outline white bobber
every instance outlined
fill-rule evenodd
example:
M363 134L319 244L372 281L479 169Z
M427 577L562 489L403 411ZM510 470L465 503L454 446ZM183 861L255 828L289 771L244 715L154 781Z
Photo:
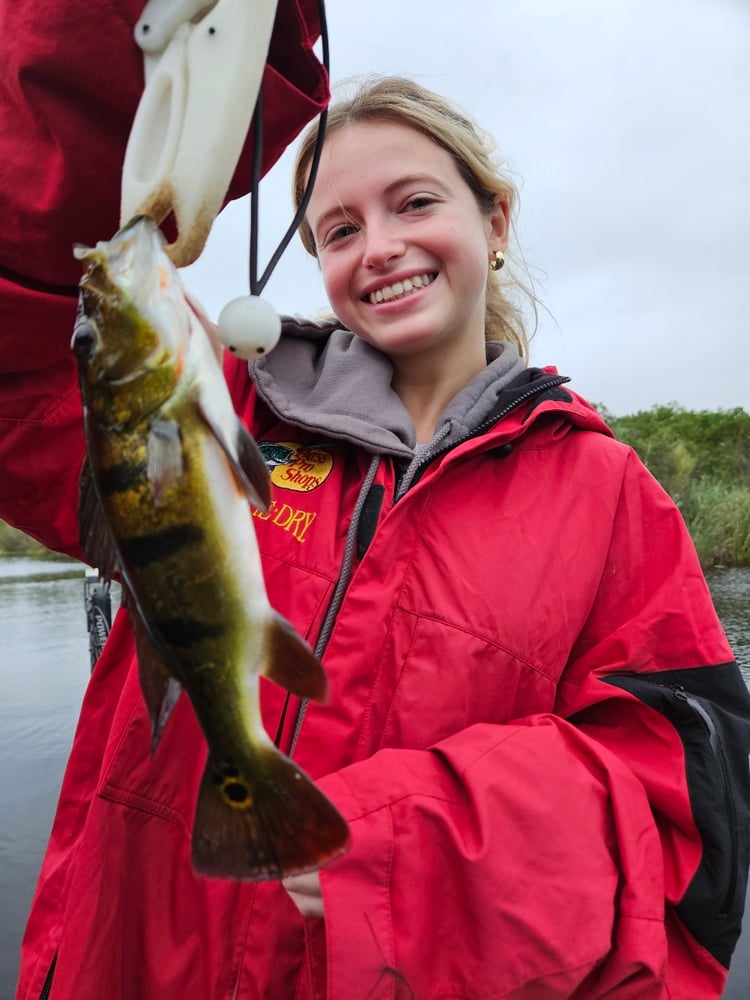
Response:
M231 300L222 310L218 318L217 335L222 344L231 352L241 358L251 360L264 356L277 345L281 332L281 318L270 304L257 296L249 295Z

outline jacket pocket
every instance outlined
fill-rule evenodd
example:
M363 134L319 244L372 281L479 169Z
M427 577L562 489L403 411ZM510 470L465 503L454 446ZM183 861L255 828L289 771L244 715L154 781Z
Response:
M750 828L750 774L747 767L750 748L750 694L734 662L716 665L632 675L607 675L606 681L624 689L665 717L676 731L682 745L690 811L701 842L701 859L690 883L675 909L694 939L727 968L741 927L747 881L750 844L746 831Z
M725 870L720 882L723 892L717 915L725 918L731 911L737 896L739 856L738 844L739 836L736 809L732 792L727 757L721 741L717 725L712 716L712 706L698 696L688 693L682 685L674 685L672 689L678 702L684 704L696 721L704 736L708 760L711 768L709 775L715 777L714 800L717 808L715 818L720 859L720 866Z
M57 958L57 953L55 953L52 960L45 978L40 995L39 1000L48 1000L52 986Z

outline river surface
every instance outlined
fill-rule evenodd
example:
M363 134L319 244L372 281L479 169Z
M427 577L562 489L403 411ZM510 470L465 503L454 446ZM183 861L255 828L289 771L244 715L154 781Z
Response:
M44 847L51 827L56 800L90 666L84 599L83 569L79 563L0 558L0 1000L12 1000L21 937ZM731 569L711 572L709 582L718 611L749 685L750 681L750 569ZM738 1000L750 996L750 942L732 974Z

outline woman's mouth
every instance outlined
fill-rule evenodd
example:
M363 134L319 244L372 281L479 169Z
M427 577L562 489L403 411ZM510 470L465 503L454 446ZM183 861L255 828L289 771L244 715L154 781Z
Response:
M411 276L395 282L390 285L385 285L369 293L365 299L372 304L377 304L402 298L430 284L437 275L433 273L425 273Z

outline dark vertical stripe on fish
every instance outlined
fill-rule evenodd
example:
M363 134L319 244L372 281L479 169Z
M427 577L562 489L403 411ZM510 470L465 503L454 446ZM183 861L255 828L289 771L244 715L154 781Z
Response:
M122 540L120 546L123 558L133 566L144 566L175 554L187 546L198 544L204 540L204 532L199 526L192 524L184 524L166 528L160 531Z
M205 639L219 638L225 630L223 625L200 621L195 619L175 619L173 620L160 620L150 623L153 630L169 644L178 647L188 647Z
M144 480L147 467L145 461L119 463L99 470L97 474L97 484L101 495L108 496L118 493L125 492Z

